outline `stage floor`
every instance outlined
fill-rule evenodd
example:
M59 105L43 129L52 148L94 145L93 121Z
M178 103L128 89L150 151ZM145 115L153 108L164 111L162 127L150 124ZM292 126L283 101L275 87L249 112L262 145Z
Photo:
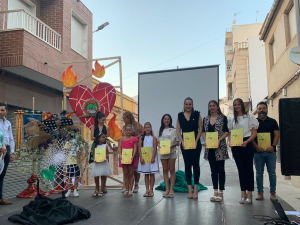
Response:
M253 200L253 204L247 205L242 205L238 203L240 196L240 191L237 170L234 162L231 160L226 160L226 187L223 203L213 202L209 200L213 193L211 181L209 163L201 158L201 175L200 182L204 185L208 187L208 190L199 191L199 200L191 200L187 199L187 193L176 193L175 198L162 198L162 191L155 191L155 196L152 198L144 198L143 195L145 191L144 181L141 179L139 192L132 197L123 197L120 190L109 189L107 194L100 198L91 197L93 190L83 189L79 190L80 198L68 198L73 204L82 206L90 210L91 214L91 218L87 220L75 223L79 225L87 224L91 225L95 224L99 225L103 224L124 225L151 224L160 225L169 224L178 225L186 224L217 225L221 224L236 225L249 225L264 224L264 222L254 219L253 215L263 215L270 216L274 218L278 217L269 198L269 189L265 187L265 200L261 201ZM29 203L30 199L22 199L12 198L13 204L8 206L0 206L0 225L13 224L8 220L8 217L21 211L23 206ZM285 211L291 211L295 210L278 196L281 203ZM162 176L162 170L156 177L156 187L162 180L160 173ZM183 163L181 159L179 168L183 170ZM60 195L52 195L50 196L57 199ZM292 216L288 218L295 220ZM254 191L254 199L256 194Z

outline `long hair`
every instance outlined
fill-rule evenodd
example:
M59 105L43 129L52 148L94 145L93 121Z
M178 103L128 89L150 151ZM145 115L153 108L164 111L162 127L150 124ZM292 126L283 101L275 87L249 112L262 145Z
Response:
M184 105L187 100L188 100L192 101L192 105L193 103L193 102L192 98L188 97L184 100ZM192 107L192 111L191 114L195 113L194 112L194 107ZM183 112L185 112L184 106L183 108Z
M161 125L159 131L159 137L161 137L164 129L165 129L165 125L163 121L166 116L168 116L170 119L169 127L172 128L174 128L172 124L172 118L170 114L164 114L161 120Z
M233 102L233 106L234 104L234 102L237 101L241 104L242 109L242 113L243 115L247 114L245 110L245 108L243 100L239 98L236 98ZM234 117L235 123L238 123L238 118L237 120L238 114L238 113L234 108Z
M213 104L217 105L218 109L217 110L217 114L219 115L223 115L223 114L219 106L219 103L217 101L213 100L209 101L208 106L208 114L210 117L211 113L209 109L209 107L210 103L215 103Z
M98 126L98 119L100 119L104 117L106 117L105 114L99 111L98 111L94 119L94 128L96 129Z
M144 125L144 128L147 124L148 125L151 127L151 134L150 132L151 136L153 136L153 132L151 123L150 122L146 122ZM144 130L144 135L145 137L146 133Z
M95 147L98 145L100 145L99 140L102 135L106 135L105 134L101 132L101 133L98 134L95 139Z
M132 113L130 111L126 111L123 115L124 116L128 119L129 119L130 123L129 121L130 126L131 124L136 133L137 129L137 122L136 122L134 117Z

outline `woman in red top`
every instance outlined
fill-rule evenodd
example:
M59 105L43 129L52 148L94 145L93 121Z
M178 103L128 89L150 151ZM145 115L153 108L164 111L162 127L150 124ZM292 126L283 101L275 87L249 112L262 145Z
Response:
M129 124L125 126L125 136L119 139L118 152L119 150L119 167L123 167L123 174L125 179L125 183L126 191L124 192L124 196L130 196L130 198L133 194L133 190L132 192L133 187L134 177L133 178L134 170L134 169L137 165L138 161L136 156L137 148L137 143L138 139L136 137L132 136L132 125ZM122 157L122 153L123 149L132 149L132 151L131 164L123 164L121 163Z

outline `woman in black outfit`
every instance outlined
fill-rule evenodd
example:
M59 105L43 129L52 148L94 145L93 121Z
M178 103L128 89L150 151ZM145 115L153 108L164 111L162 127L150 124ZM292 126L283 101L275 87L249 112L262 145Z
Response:
M187 197L190 199L198 199L198 187L200 176L200 167L199 163L201 150L202 146L199 140L202 132L202 119L199 111L195 111L193 107L193 100L189 97L184 100L184 112L179 113L178 116L176 129L178 138L181 142L181 149L184 160L185 166L186 181L187 181L189 191ZM181 133L182 129L182 133L189 132L194 132L196 145L196 149L185 149L183 141L183 137ZM193 166L194 178L194 194L191 183L192 173L192 168Z
M203 122L203 131L202 135L204 140L206 140L206 132L218 132L218 148L212 149L205 148L204 158L209 161L210 166L211 170L211 176L213 184L214 191L214 195L210 199L210 201L223 202L223 190L225 190L225 160L229 158L226 141L225 138L228 136L229 132L227 124L228 123L227 118L220 110L218 102L214 100L211 100L208 105L208 116L204 117Z
M105 114L99 111L96 115L94 121L95 121L93 126L91 128L91 140L95 140L95 136L96 138L99 133L104 133L106 136L108 133L109 129L108 125L107 127L103 124L106 122L106 118Z

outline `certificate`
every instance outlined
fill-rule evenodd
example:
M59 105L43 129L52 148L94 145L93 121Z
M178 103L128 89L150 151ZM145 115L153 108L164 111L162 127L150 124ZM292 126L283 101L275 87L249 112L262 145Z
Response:
M101 148L95 148L95 162L104 162L106 159L106 145L104 144L99 147Z
M161 155L170 154L171 148L171 140L166 140L168 141L160 141L160 153Z
M258 146L265 150L269 147L271 146L271 140L270 133L257 133Z
M231 141L231 146L241 146L243 142L243 128L240 129L232 130L231 131L231 138L230 143Z
M131 161L132 157L133 149L123 149L122 152L122 159L121 163L124 164L130 164L133 162Z
M196 148L195 143L195 133L193 132L184 132L183 135L184 142L184 146L186 150L189 149L194 149Z
M218 132L206 132L206 148L211 149L215 149L219 147L218 144Z
M141 150L142 156L146 164L147 163L151 163L152 155L152 148L150 147L142 147Z

